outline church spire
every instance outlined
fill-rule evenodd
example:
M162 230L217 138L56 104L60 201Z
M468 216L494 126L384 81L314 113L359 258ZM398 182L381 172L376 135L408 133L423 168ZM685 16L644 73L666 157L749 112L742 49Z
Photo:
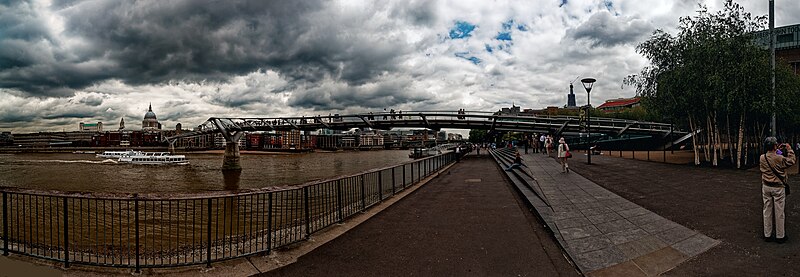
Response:
M148 110L150 112L152 112L152 105L150 102Z

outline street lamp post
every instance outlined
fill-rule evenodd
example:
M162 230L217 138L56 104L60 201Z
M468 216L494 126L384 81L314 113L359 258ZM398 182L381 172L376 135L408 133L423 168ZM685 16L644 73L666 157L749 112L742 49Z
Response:
M586 126L587 134L587 164L591 164L592 149L591 144L590 118L590 93L592 89L593 85L597 80L593 78L585 78L581 80L581 82L587 92Z
M771 68L771 90L772 94L771 105L772 113L771 118L770 133L772 137L776 136L775 100L776 95L775 88L775 49L776 39L774 29L774 0L769 0L769 22L770 44L770 50L771 56L770 60Z

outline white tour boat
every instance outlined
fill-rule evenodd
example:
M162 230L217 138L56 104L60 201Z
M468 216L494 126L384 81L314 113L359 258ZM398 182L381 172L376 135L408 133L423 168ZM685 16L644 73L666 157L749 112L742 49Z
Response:
M188 164L188 161L184 155L173 155L167 152L141 152L134 155L127 156L123 156L119 158L119 162L125 163L138 164L148 164L152 165L171 164Z
M100 158L115 159L122 158L120 157L126 156L139 155L144 153L145 152L131 150L128 150L124 151L105 151L101 153L95 155Z

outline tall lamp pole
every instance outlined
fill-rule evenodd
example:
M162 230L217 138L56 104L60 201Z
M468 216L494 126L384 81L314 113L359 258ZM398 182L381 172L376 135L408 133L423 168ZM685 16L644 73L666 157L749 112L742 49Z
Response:
M597 80L593 78L585 78L581 80L581 81L587 93L587 101L586 118L587 140L588 145L587 148L587 164L591 164L591 159L592 153L591 142L590 119L590 93L592 89L593 85Z
M772 103L771 132L771 136L774 137L776 136L776 131L775 100L776 96L775 83L775 47L776 41L774 29L774 0L769 0L769 32L770 36L771 70L771 81Z

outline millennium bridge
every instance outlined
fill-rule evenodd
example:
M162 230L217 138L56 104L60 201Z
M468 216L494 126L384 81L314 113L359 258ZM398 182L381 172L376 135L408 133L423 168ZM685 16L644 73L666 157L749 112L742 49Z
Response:
M221 133L226 141L223 170L241 170L238 141L245 132L260 131L288 131L293 130L310 131L322 129L347 130L354 128L368 128L386 130L397 128L423 128L438 130L443 128L454 129L474 129L531 133L548 133L557 136L568 136L577 137L584 133L588 133L618 138L624 135L636 135L663 138L678 136L678 140L666 142L664 147L676 144L689 138L692 134L673 129L672 124L608 118L592 118L588 126L582 125L578 117L570 116L518 116L498 115L493 112L469 111L424 111L388 112L382 111L343 115L284 117L212 117L200 125L193 131L166 138L172 151L175 140L183 138L216 133Z

